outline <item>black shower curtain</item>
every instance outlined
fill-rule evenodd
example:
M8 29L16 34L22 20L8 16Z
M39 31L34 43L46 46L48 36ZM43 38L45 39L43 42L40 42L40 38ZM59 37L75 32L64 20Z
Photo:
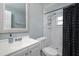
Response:
M79 56L79 4L77 3L75 4L74 4L63 9L63 56Z

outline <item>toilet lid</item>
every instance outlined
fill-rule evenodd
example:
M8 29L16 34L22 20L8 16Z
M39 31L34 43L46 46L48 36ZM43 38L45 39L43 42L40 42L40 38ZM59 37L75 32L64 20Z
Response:
M42 50L45 54L45 55L50 56L56 56L57 54L57 50L51 47L47 47Z

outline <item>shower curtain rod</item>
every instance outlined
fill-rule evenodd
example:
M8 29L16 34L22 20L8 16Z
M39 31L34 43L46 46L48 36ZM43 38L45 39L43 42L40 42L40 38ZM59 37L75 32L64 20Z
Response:
M61 8L51 11L44 13L46 14L50 14L48 13L54 12L58 10L62 9L64 8Z
M69 6L74 5L76 4L74 3L70 3L72 4L59 8L55 10L44 13L45 15L50 13L53 12L54 12L61 9L66 8Z

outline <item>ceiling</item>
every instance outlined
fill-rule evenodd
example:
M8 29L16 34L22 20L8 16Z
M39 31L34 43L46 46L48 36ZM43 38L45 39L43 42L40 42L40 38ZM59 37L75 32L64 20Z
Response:
M50 6L51 5L57 4L55 3L42 3L43 7L45 8Z

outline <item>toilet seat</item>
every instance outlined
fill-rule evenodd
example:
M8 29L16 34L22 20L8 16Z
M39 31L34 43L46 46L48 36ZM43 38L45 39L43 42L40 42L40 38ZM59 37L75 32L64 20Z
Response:
M51 47L47 47L42 49L43 53L47 56L57 56L58 52L57 54L57 50Z

